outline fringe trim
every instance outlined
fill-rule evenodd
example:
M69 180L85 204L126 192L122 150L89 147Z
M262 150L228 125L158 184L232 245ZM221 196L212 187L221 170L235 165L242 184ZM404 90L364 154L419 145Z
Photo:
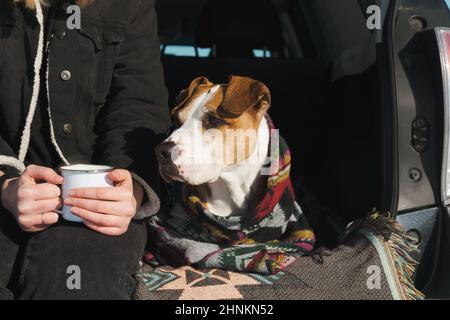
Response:
M411 254L418 251L418 247L412 243L414 239L406 234L406 231L402 228L398 222L387 215L382 215L376 212L367 219L364 224L374 229L383 237L388 248L393 258L398 280L399 280L402 292L408 300L422 300L426 297L424 294L415 288L413 276L419 263L411 257Z

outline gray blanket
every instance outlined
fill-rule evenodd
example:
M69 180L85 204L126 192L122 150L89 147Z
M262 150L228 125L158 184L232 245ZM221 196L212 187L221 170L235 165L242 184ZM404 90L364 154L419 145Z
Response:
M267 275L232 272L218 269L198 270L188 266L177 268L167 266L155 268L145 264L137 276L138 286L134 296L136 300L219 300L240 299L263 300L343 299L358 300L400 300L423 299L423 295L414 288L412 277L417 264L410 258L410 253L415 250L402 229L397 224L386 217L376 215L357 223L358 227L348 236L343 245L329 251L307 257L300 257L286 268L274 275Z

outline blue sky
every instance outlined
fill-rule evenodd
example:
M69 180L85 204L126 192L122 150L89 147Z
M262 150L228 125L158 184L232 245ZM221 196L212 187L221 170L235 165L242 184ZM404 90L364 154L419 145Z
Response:
M450 9L450 0L445 0L445 1L449 7Z

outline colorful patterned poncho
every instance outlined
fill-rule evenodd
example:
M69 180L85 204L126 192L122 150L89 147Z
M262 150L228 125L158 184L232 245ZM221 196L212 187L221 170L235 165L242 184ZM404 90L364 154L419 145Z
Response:
M290 170L291 158L288 146L280 136L278 148L271 148L280 151L270 157L279 163L278 170L268 177L266 194L254 210L244 215L223 218L216 216L209 212L207 203L202 203L189 187L183 187L181 193L182 203L184 210L163 211L149 220L150 238L150 246L145 258L146 262L179 266L190 265L199 269L216 268L232 271L267 274L274 274L293 262L298 256L312 252L315 241L315 236L299 206L296 202L290 179ZM272 132L273 126L269 118L268 120Z

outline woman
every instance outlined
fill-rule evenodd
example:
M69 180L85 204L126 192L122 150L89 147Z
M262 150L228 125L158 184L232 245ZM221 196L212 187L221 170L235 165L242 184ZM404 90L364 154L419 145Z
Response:
M160 61L154 0L79 0L75 1L39 0L0 0L0 181L1 191L0 230L0 297L24 299L130 299L135 287L134 276L146 243L146 230L143 219L157 212L160 203L155 192L159 180L153 155L155 147L170 124L166 103L167 99ZM62 164L89 163L110 165L117 168L109 174L115 185L108 193L101 189L77 190L65 204L73 206L73 213L84 219L84 224L70 223L62 220L55 212L62 207L59 185L63 182L56 169ZM66 10L72 3L82 8L80 17L71 16ZM81 29L68 28L67 18L80 19Z

